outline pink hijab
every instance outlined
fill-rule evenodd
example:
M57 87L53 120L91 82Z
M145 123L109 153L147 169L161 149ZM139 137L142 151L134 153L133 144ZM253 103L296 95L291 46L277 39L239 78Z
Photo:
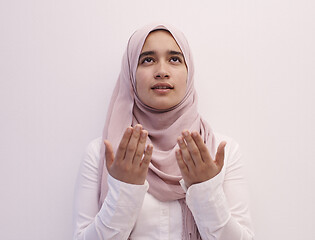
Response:
M188 43L183 33L168 25L164 24L156 24L147 26L136 31L129 40L126 51L123 57L122 66L109 106L107 114L106 122L103 133L103 140L108 139L112 144L115 152L125 130L129 126L133 126L138 123L142 124L143 128L149 132L147 143L153 145L153 153L147 177L149 188L148 192L161 201L168 201L179 200L182 208L183 218L183 239L201 239L193 217L185 202L185 192L180 185L179 182L182 178L175 156L175 150L178 148L177 143L177 137L181 135L182 130L187 129L190 131L198 131L201 135L205 143L208 147L211 157L215 157L215 137L209 125L202 119L197 110L197 95L194 86L194 67L192 57ZM179 46L184 56L188 71L186 94L180 103L167 110L162 110L154 109L141 102L136 91L136 82L135 75L138 63L139 56L146 38L150 32L159 29L163 29L169 31ZM104 200L108 191L107 180L107 171L105 161L105 146L102 144L100 155L100 207Z

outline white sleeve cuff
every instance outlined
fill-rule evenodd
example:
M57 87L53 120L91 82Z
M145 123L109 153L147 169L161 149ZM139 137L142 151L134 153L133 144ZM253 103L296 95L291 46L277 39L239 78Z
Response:
M181 179L179 182L182 188L186 193L188 189L185 183L184 179Z
M141 207L144 196L147 191L149 187L147 180L145 180L145 184L141 185L126 183L116 179L109 174L108 175L108 193L106 198L105 201L110 204L114 204L123 207L123 206L128 207L136 207L141 202L140 208Z
M108 175L108 192L101 209L99 213L103 223L108 226L115 229L124 229L129 228L133 226L140 211L143 203L144 197L149 187L147 180L143 185L138 185L126 183L118 180Z
M228 221L230 217L230 213L222 185L223 179L223 175L222 171L213 178L207 181L200 183L191 185L188 189L186 195L186 202L193 214L198 226L203 227L212 228L213 231L220 226L224 225Z

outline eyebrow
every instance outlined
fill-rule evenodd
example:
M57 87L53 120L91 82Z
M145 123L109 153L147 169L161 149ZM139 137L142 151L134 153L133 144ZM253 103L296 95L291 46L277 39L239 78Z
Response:
M156 55L156 52L154 51L144 51L146 52L142 52L139 56L139 60L140 59L145 56L152 55ZM167 52L169 55L179 55L184 58L183 54L180 52L172 50L171 50Z

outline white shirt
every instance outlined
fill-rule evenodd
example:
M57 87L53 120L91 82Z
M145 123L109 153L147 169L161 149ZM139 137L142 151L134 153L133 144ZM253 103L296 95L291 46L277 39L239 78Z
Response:
M129 239L136 240L180 240L182 236L182 214L180 205L178 201L161 202L147 192L149 186L147 180L143 186L125 183L108 176L108 193L102 206L98 208L99 193L98 184L98 170L102 138L96 138L88 146L78 174L75 192L74 217L74 240L125 240ZM181 186L186 190L186 202L193 215L203 240L217 239L228 240L242 240L253 239L253 235L248 205L248 194L242 171L241 157L237 143L231 139L215 133L218 142L226 141L224 166L220 173L210 180L190 186L187 191L182 181Z

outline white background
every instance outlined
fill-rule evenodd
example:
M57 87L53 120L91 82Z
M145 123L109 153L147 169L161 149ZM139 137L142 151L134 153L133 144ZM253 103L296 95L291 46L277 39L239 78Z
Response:
M196 86L199 93L199 110L215 130L230 136L239 141L243 153L251 197L251 211L257 240L315 240L314 222L315 210L315 143L314 139L315 103L314 91L315 69L315 2L311 0L296 0L184 1L156 1L46 0L10 0L0 2L0 164L0 238L7 240L71 240L73 189L79 164L87 144L101 134L112 89L119 72L122 55L129 37L135 29L152 22L168 22L176 26L186 34L194 54L196 69Z

